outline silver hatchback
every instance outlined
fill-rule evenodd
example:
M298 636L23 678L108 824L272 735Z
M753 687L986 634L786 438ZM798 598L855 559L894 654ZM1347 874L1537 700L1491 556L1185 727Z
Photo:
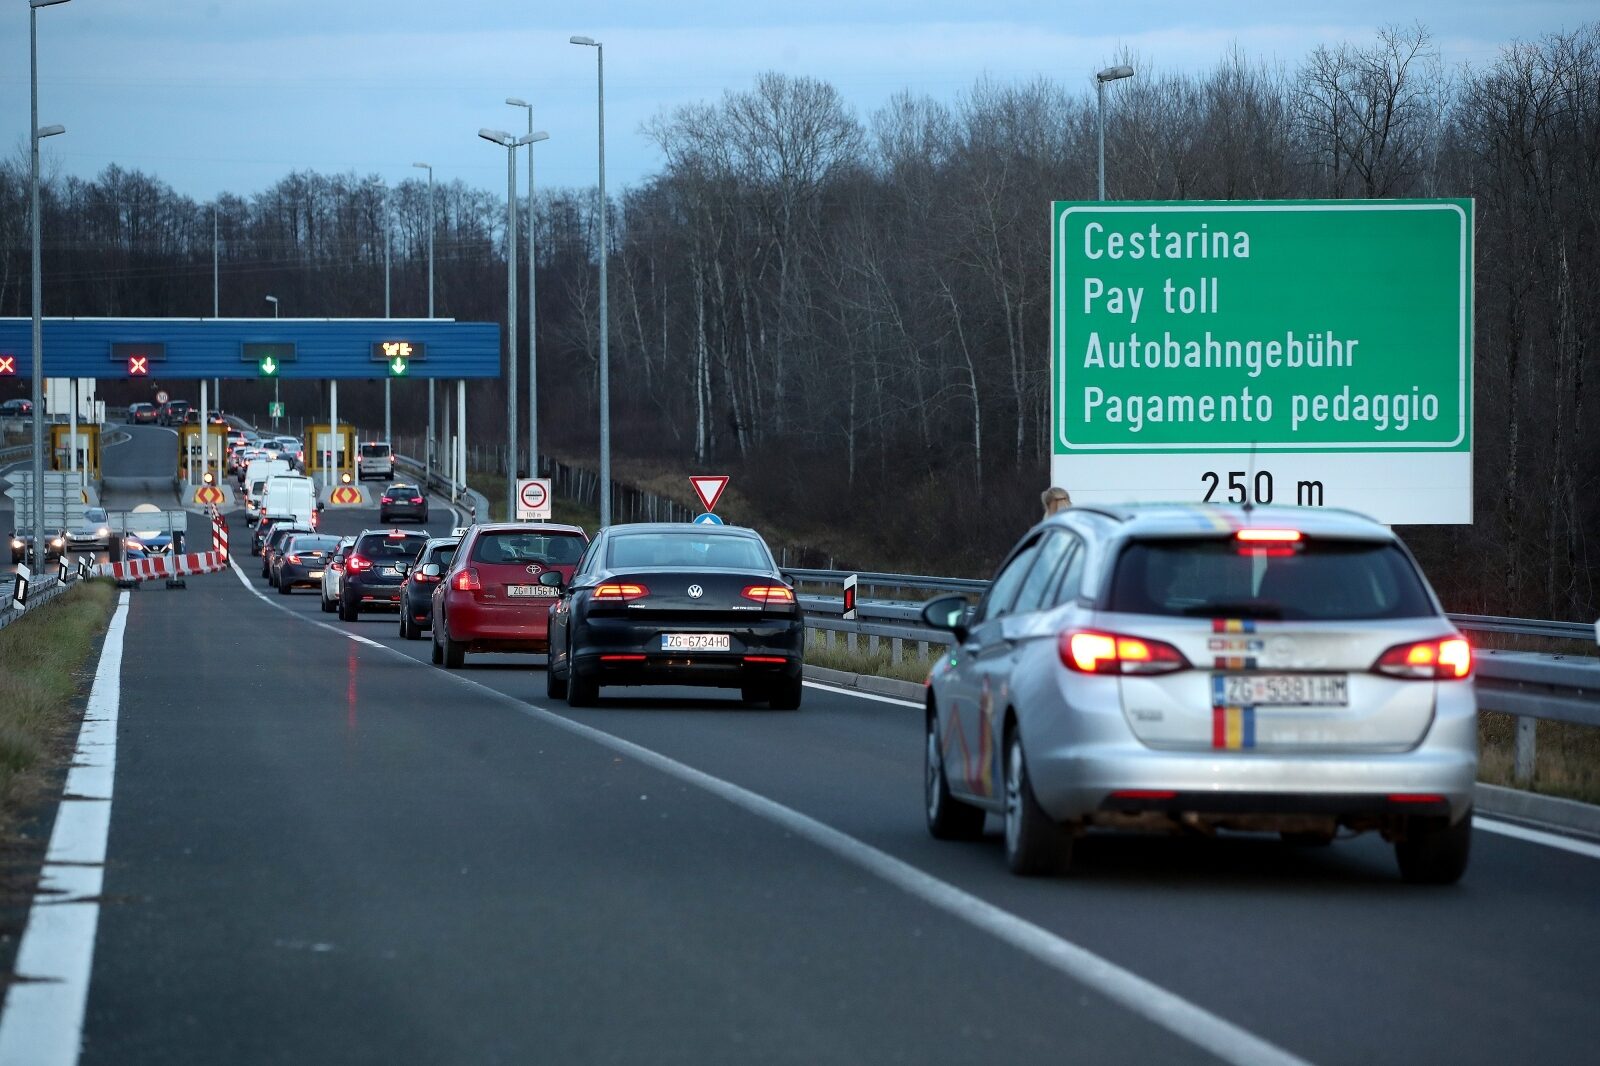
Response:
M974 610L960 597L942 597L924 606L924 621L953 631L957 644L929 675L926 746L926 817L934 837L967 840L981 835L986 811L1003 815L1007 864L1020 875L1064 869L1076 837L1092 827L1180 832L1275 831L1294 844L1324 844L1345 832L1377 831L1394 844L1401 874L1408 882L1451 883L1467 866L1477 759L1477 719L1470 647L1447 618L1411 555L1388 528L1358 514L1327 509L1152 506L1070 509L1034 527L1013 550Z

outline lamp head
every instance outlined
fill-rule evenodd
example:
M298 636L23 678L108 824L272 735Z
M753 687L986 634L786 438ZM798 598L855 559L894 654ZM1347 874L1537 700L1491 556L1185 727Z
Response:
M481 127L477 134L482 138L506 147L512 146L514 140L510 134L504 131Z
M43 7L52 6L63 3L68 2L68 0L30 0L30 7L34 9Z
M415 162L411 165L415 168L418 168L432 170L431 164L423 162Z
M512 106L531 108L531 105L519 98L511 97L505 98L505 103Z
M1100 82L1106 82L1123 79L1133 76L1135 72L1131 66L1125 65L1113 66L1100 71L1095 75Z
M535 143L549 139L549 134L544 131L537 131L524 139L529 143Z
M63 134L67 131L63 125L57 124L38 128L35 133L36 139L42 139L58 135Z
M575 35L569 38L570 43L577 45L597 47L599 42L590 37Z

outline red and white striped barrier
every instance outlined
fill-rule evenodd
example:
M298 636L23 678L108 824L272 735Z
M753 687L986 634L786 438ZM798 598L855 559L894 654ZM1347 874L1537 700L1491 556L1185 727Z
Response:
M218 572L228 567L228 534L226 522L213 505L211 509L213 544L212 550L202 553L150 557L118 563L100 563L93 570L97 576L110 577L118 581L137 581L176 578Z

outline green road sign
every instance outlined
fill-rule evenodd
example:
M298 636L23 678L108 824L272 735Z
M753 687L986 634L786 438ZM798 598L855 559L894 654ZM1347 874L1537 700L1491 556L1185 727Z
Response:
M268 414L269 418L280 418L285 417L285 404L282 402L271 401L268 405L269 409Z
M1333 505L1362 510L1390 523L1471 522L1472 204L1470 200L1056 203L1053 207L1052 324L1053 480L1084 502L1187 500Z
M281 369L281 362L270 354L259 361L258 366L260 376L267 377L274 377L278 375Z
M410 365L404 357L396 356L388 360L388 369L391 377L396 377L405 376Z

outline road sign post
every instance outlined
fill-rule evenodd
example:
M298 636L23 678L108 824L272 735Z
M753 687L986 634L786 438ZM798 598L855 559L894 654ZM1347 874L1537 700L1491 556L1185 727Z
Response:
M1052 482L1067 487L1078 503L1160 500L1336 506L1363 511L1389 524L1472 522L1472 200L1055 203L1052 238Z
M517 481L516 521L547 521L552 518L551 483L549 479L537 478L524 478Z

